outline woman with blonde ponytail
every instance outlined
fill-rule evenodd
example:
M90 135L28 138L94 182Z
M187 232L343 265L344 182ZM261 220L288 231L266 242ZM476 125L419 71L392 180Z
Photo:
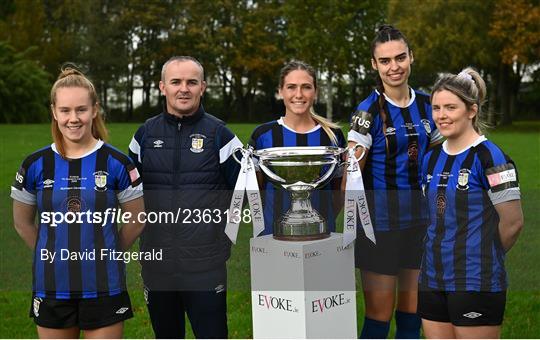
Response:
M419 281L418 308L426 338L499 338L505 309L507 280L504 262L505 255L515 243L523 225L523 218L516 164L499 147L482 135L482 107L486 97L486 85L481 76L473 68L466 68L458 74L443 74L434 86L431 99L435 124L447 141L429 151L425 156L422 169L423 185L429 208L429 220Z
M262 149L274 147L311 146L346 146L345 138L339 126L316 114L313 107L317 97L317 82L315 70L309 65L301 61L289 61L281 70L278 89L279 93L283 100L285 108L285 115L279 119L258 126L252 134L250 144L256 149ZM311 197L312 205L328 222L329 233L335 231L335 218L341 207L339 203L341 175L337 175L332 182L322 189L314 191ZM263 234L272 234L276 216L280 216L289 209L290 203L288 194L283 190L276 190L271 183L265 181L262 176L258 175L259 184L265 191L265 202L264 207L265 229Z
M144 224L135 219L144 209L141 180L136 168L128 157L105 142L107 135L94 86L80 71L73 67L65 67L51 89L51 126L53 143L33 153L24 160L12 185L13 217L16 230L28 247L34 251L33 272L33 295L31 303L31 314L37 326L37 333L40 338L79 338L82 329L85 338L122 338L123 321L133 316L125 280L125 254L142 231ZM119 231L115 222L121 218L127 221ZM123 212L122 217L112 219L110 215L112 211Z

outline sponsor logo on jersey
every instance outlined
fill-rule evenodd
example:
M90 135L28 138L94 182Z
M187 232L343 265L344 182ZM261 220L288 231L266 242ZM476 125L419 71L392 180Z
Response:
M351 130L357 131L359 133L365 135L368 133L371 125L372 120L372 116L369 112L360 110L357 110L353 115L351 121Z
M190 150L194 153L200 153L204 151L204 141L207 137L205 135L199 134L193 134L189 136L192 139L191 146Z
M409 160L410 162L417 163L418 157L418 145L416 141L409 143L407 154L408 153Z
M396 131L397 130L393 127L387 127L385 133L386 136L393 135L395 135Z
M446 197L444 193L439 193L436 198L437 216L441 217L442 216L444 215L446 207Z
M16 173L16 175L15 179L18 183L22 184L24 180L24 171L20 171Z
M53 184L54 184L54 180L50 179L47 179L43 181L44 186L42 187L45 188L52 188Z
M515 169L511 169L503 171L487 175L488 180L490 185L490 187L494 187L498 185L510 182L514 182L517 181L517 178Z
M81 205L82 207L81 200L77 197L69 197L67 200L67 211L70 212L77 212L81 211Z
M463 316L468 318L473 319L477 318L483 315L483 314L476 312L468 312L470 313L463 314Z
M107 180L108 172L104 171L98 171L93 173L95 185L94 188L97 191L102 192L107 190Z
M464 168L459 170L458 179L458 183L455 187L459 190L468 190L469 188L468 184L469 178L469 176L471 172L469 169Z
M164 143L163 141L158 139L159 140L156 140L153 142L154 148L162 148L162 147Z

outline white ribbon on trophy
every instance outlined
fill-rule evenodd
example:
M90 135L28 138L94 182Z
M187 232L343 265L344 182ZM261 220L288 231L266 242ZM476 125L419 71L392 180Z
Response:
M253 237L257 237L264 229L264 221L262 209L262 204L253 161L251 155L253 149L240 149L243 156L239 162L235 155L234 158L240 163L241 167L235 186L233 195L228 213L228 221L224 232L235 245L236 242L239 226L243 216L242 211L245 191L247 193L248 201L251 215L250 215L253 226Z
M343 246L345 247L352 243L356 238L356 227L358 218L357 211L361 212L359 218L366 236L374 243L376 243L373 227L367 203L359 161L365 156L365 149L359 158L355 158L355 153L356 147L348 149L348 160L346 186L345 196Z

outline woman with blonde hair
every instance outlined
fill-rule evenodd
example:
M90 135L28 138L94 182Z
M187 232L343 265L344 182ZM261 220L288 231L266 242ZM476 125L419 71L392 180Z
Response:
M425 156L422 170L423 184L429 207L429 220L419 281L418 312L421 317L425 336L429 338L499 338L506 300L507 279L504 264L505 255L516 241L523 224L519 185L515 163L496 145L483 135L482 108L486 95L486 86L484 80L474 69L466 68L458 74L444 74L435 84L431 97L434 121L446 141L429 151Z
M123 321L133 316L126 287L124 258L113 255L128 250L142 231L144 224L134 219L144 209L141 180L136 168L128 157L105 142L107 135L94 86L81 72L72 67L64 67L51 90L52 135L53 143L33 153L24 160L17 174L11 190L13 201L13 217L16 230L28 247L34 250L33 277L33 295L30 314L37 326L39 338L78 338L82 329L85 338L121 338L123 330ZM118 231L116 221L109 216L120 205L122 212L131 214L122 228Z
M258 126L251 135L250 144L256 149L262 149L274 147L311 146L346 146L345 138L339 126L316 114L313 108L318 92L316 73L314 69L305 62L293 60L289 62L281 69L278 88L279 94L283 99L285 110L285 115L278 119ZM341 174L337 174L330 184L312 193L311 200L314 207L328 223L328 233L335 231L335 218L341 207L339 201L341 197L340 192ZM259 184L264 190L264 213L265 229L262 235L274 233L275 218L289 209L290 201L288 194L283 190L275 189L272 184L264 180L262 176L258 176Z

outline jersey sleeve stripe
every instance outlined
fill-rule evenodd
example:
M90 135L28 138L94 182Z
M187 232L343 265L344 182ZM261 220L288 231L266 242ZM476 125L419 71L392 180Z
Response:
M135 187L131 187L131 186L122 191L118 193L117 194L117 198L119 203L124 203L135 199L143 196L143 187L142 183L140 183Z
M33 194L27 191L23 188L22 189L22 190L12 186L11 189L11 198L20 202L30 205L36 205L36 195Z

